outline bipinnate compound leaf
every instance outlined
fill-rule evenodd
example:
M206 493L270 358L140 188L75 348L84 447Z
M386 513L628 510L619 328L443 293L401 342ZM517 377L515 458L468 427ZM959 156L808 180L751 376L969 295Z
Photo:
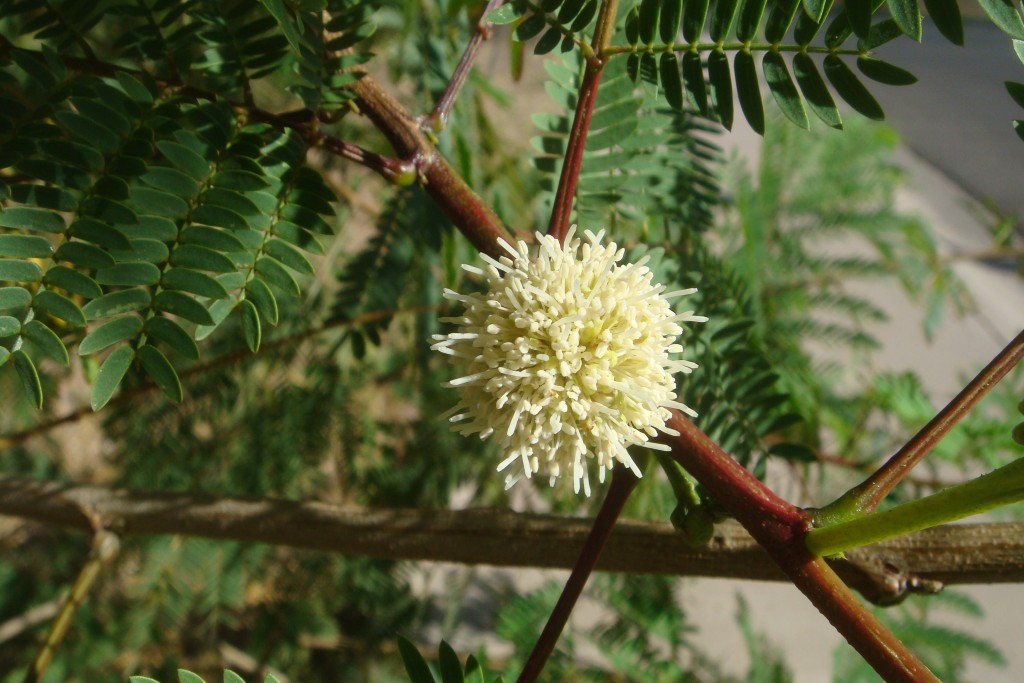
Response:
M170 399L176 402L181 403L183 396L181 382L172 365L160 350L153 346L147 344L139 347L136 353L144 370Z
M397 635L397 642L400 654L406 671L410 678L410 683L436 683L425 660L414 644L401 635Z
M18 375L33 405L38 409L42 408L44 400L44 396L42 387L38 372L33 361L23 349L17 349L10 354Z

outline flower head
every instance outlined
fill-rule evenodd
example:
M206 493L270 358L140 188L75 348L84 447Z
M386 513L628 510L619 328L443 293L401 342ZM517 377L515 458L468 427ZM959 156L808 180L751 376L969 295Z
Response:
M675 340L682 331L681 323L707 321L691 311L676 315L667 300L692 293L693 289L664 293L664 286L653 284L647 255L635 264L620 263L625 253L615 243L601 244L603 233L586 232L583 240L570 231L563 247L554 237L538 234L539 248L533 256L525 242L500 244L509 254L497 260L485 255L486 269L463 265L466 270L486 278L487 293L461 294L445 289L444 297L465 307L463 315L442 319L458 327L448 335L435 335L432 348L468 365L466 374L448 383L461 397L450 418L459 433L501 438L504 457L497 470L514 469L505 477L508 486L543 469L553 485L560 476L571 474L575 491L590 495L589 466L598 466L601 482L616 460L641 475L627 449L631 444L667 450L663 445L650 441L659 431L675 434L665 423L674 407L696 417L695 413L676 399L674 372L690 373L697 364L673 358L684 350Z

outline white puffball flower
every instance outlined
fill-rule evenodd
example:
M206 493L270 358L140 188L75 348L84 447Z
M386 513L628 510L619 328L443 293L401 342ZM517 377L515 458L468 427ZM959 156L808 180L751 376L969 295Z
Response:
M698 366L690 361L672 358L684 350L676 341L683 323L708 320L689 311L676 315L667 301L697 291L688 289L664 293L665 286L653 283L647 255L635 263L620 263L625 252L613 242L602 246L603 231L575 238L573 227L562 246L554 237L538 234L539 247L533 256L525 242L500 244L509 253L496 260L484 254L486 269L463 265L463 269L487 279L487 293L462 294L446 289L443 297L465 307L463 315L441 319L458 327L447 335L434 335L431 348L452 357L453 362L468 365L466 374L445 384L459 391L459 402L448 414L458 433L501 438L504 457L496 470L514 469L506 477L506 488L541 471L542 464L552 486L559 477L571 473L575 492L591 493L588 469L593 459L603 481L616 460L642 476L627 449L633 445L668 451L668 446L650 441L659 431L679 435L665 424L673 407L695 417L696 413L676 399L674 373L689 373Z

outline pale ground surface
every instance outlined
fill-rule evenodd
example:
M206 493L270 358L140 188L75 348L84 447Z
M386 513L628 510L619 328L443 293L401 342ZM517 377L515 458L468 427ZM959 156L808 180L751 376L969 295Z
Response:
M954 267L976 301L976 311L961 319L948 317L929 343L921 332L920 313L895 286L869 285L860 290L889 313L890 321L878 326L874 335L888 343L876 361L878 371L917 371L934 403L943 405L962 387L961 378L968 378L1015 336L1024 320L1024 283L1011 272L976 262L962 261ZM831 681L833 651L842 640L797 590L786 584L708 579L683 579L679 594L692 623L701 626L693 640L728 673L741 675L750 665L736 620L737 596L742 594L750 609L755 629L767 636L782 652L798 683L823 683ZM991 243L971 206L971 200L959 187L913 153L901 149L897 162L909 172L909 182L898 198L900 209L924 218L937 232L941 253L949 255L977 252ZM1024 609L1024 586L1006 585L962 589L980 603L987 616L976 632L999 647L1009 662L1005 670L976 664L968 672L968 680L998 683L1024 680L1024 648L1020 647ZM447 565L435 565L418 578L418 589L439 595L467 570ZM734 131L717 140L755 162L759 149L759 138L739 123ZM514 584L521 591L537 588L547 579L563 582L568 572L515 572ZM499 82L508 75L500 50L483 56L479 65ZM530 102L521 99L515 109L550 110L551 102L544 97L528 98L530 87L520 83L515 89ZM578 623L601 619L601 608L585 600L573 617ZM481 567L478 578L501 585L513 579L508 572ZM473 647L474 635L464 628L452 633L435 635ZM527 80L543 78L541 65L527 60ZM510 129L520 131L527 118L517 113ZM508 650L495 642L494 656L502 657ZM589 658L601 655L584 649L580 655ZM1004 171L1012 175L1013 161ZM475 597L489 602L483 594Z

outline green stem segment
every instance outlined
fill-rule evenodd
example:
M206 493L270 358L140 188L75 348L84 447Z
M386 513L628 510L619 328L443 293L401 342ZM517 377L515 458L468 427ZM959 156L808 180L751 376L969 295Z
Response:
M809 550L818 556L829 556L851 549L957 520L1024 499L1024 458L961 485L954 486L924 498L906 503L886 510L822 528L813 529L807 534L806 541Z
M42 680L52 660L57 648L66 635L75 614L99 576L103 567L115 558L119 551L120 544L117 536L109 530L99 530L94 536L89 558L81 570L64 601L47 634L46 640L37 654L24 679L25 683L36 683Z

